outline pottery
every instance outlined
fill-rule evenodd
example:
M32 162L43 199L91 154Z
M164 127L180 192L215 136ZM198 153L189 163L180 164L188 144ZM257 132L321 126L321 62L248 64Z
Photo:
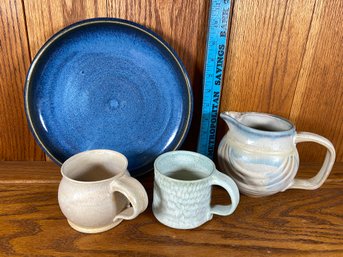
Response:
M130 176L127 170L128 161L125 156L117 152L109 150L91 150L75 155L64 162L61 168L61 172L63 177L60 183L58 191L58 200L61 210L67 219L71 227L80 232L87 233L96 233L108 230L116 226L124 220L130 220L136 217L147 208L148 202L147 194L143 186L135 179Z
M212 219L213 214L225 216L232 214L236 208L239 202L239 192L237 186L231 178L215 169L214 163L207 157L198 153L186 151L174 151L163 154L157 158L154 164L154 173L155 177L152 208L154 215L158 221L167 226L178 229L191 229L199 226ZM228 193L231 199L231 205L217 205L211 206L211 193L213 184L223 187Z
M307 132L296 132L295 126L288 120L278 116L269 114L250 112L243 113L235 112L224 112L219 116L227 123L229 130L220 143L218 150L219 166L223 170L233 178L237 184L241 192L247 195L255 197L271 195L291 188L313 190L319 188L324 182L330 173L335 160L335 150L331 142L327 139L319 135ZM327 148L327 153L322 167L316 176L310 179L299 179L295 178L299 167L299 156L296 148L296 144L301 142L315 142L322 145Z
M110 149L120 152L126 156L129 161L128 169L133 178L153 170L153 162L160 154L177 149L182 145L189 129L193 108L192 88L186 71L180 59L172 48L154 32L139 24L125 20L110 18L97 18L81 21L64 28L47 41L34 58L27 75L24 94L25 108L29 126L37 142L50 158L60 166L68 158L80 152L95 149Z

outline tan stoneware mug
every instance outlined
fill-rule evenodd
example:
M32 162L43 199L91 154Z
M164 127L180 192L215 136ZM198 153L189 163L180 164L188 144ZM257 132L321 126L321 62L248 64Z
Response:
M130 176L127 170L128 161L126 157L120 153L109 150L91 150L74 155L62 164L61 171L63 177L60 183L58 191L58 201L61 209L71 227L80 232L87 233L96 233L108 230L116 226L124 220L130 220L136 217L147 208L148 202L147 194L140 182Z

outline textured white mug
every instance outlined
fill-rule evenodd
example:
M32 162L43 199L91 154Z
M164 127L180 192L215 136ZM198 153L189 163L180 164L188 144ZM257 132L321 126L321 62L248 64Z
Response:
M154 171L155 177L152 209L155 217L163 224L170 227L180 229L190 229L195 228L212 219L213 214L225 216L233 213L239 202L239 191L234 181L226 175L216 170L214 163L207 157L198 153L186 151L174 151L163 154L156 159L154 165ZM213 185L218 185L222 187L229 193L231 200L231 205L217 205L211 206L211 193Z
M147 208L148 202L147 194L140 182L130 176L127 170L128 161L125 156L117 152L109 150L91 150L74 155L62 164L61 171L63 177L60 183L58 193L58 199L61 210L66 217L71 227L80 232L87 233L96 233L108 230L116 226L123 220L129 220L136 217Z

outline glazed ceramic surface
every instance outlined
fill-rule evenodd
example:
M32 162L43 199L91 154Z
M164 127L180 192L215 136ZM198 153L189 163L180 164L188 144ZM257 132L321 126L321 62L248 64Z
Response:
M183 229L191 229L199 226L212 219L213 214L224 215L229 215L235 211L239 201L239 191L234 181L222 173L216 170L214 163L206 157L197 153L185 151L173 151L162 155L156 159L154 166L154 171L155 177L152 209L155 216L161 223L172 228ZM231 205L226 206L220 205L211 206L211 191L213 185L218 185L224 188L229 193L231 200Z
M312 133L304 132L297 133L293 124L289 121L281 117L273 115L261 113L249 113L225 112L220 115L226 122L229 127L229 130L220 143L218 150L219 166L235 180L241 192L254 197L270 195L291 188L308 189L312 190L321 186L329 175L335 160L335 150L330 141L321 136ZM320 144L327 148L327 152L323 166L316 176L308 180L302 179L295 179L299 165L299 156L295 145L300 142L315 142Z
M28 72L25 91L25 107L30 127L37 141L50 158L61 165L68 157L80 152L93 149L111 149L123 153L129 160L129 170L132 176L140 175L152 169L154 160L162 153L179 148L185 137L189 127L192 113L192 95L190 83L184 67L173 50L153 32L137 24L123 20L106 18L87 20L72 25L59 32L44 45L35 58Z
M61 209L71 226L78 231L86 233L96 233L105 231L116 226L123 220L129 220L136 217L147 208L148 202L148 198L145 190L141 184L135 179L131 177L127 171L127 159L121 154L117 152L108 150L93 150L80 153L70 158L62 165L61 170L63 177L60 183L58 191L58 201Z

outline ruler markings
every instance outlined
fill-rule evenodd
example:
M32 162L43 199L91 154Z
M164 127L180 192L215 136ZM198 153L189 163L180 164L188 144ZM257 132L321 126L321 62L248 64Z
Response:
M211 158L213 158L216 133L221 89L223 74L224 63L227 41L227 34L229 22L229 17L231 5L229 0L212 0L210 8L208 33L207 38L203 89L203 97L202 112L198 147L197 151Z

